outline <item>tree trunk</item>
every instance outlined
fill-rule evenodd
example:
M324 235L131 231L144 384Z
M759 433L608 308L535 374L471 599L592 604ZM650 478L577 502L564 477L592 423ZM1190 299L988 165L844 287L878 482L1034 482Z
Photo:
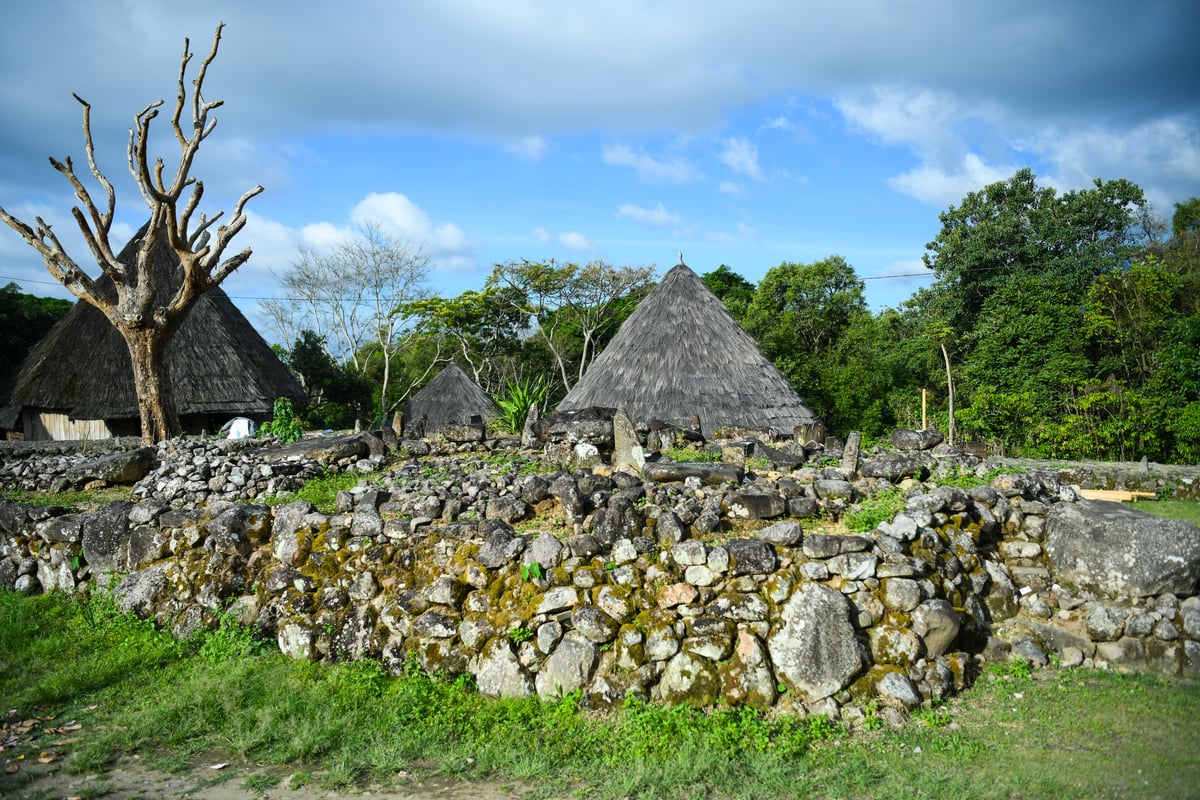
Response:
M939 343L941 348L945 363L947 380L949 408L948 409L948 444L954 445L956 436L955 423L954 386L950 361L947 349L944 343Z
M182 430L166 365L165 352L169 338L163 329L151 328L121 329L131 356L135 389L138 399L143 444L150 445L181 435Z

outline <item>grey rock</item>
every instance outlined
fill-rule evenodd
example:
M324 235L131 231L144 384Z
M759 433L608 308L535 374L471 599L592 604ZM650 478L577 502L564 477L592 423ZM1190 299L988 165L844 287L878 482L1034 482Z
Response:
M726 499L724 504L727 515L733 518L754 520L771 519L783 515L786 510L786 502L783 496L775 492L768 492L753 490L745 490L731 493Z
M75 486L81 486L89 482L98 480L108 484L134 484L146 477L155 458L156 449L151 447L144 447L133 450L116 452L88 460L71 468L66 474L67 479Z
M815 482L814 487L818 497L825 500L836 499L844 499L848 500L852 498L854 494L853 485L844 480L832 479L822 479Z
M562 543L552 533L544 533L537 536L527 548L523 557L524 563L536 563L546 569L552 569L558 566L562 561L565 549Z
M793 547L800 544L803 537L803 531L800 523L788 520L775 523L767 527L755 531L750 534L754 537L778 546Z
M779 678L810 701L829 697L846 686L864 664L851 620L852 606L840 593L821 585L807 584L787 601L780 614L781 625L768 639L768 649Z
M730 566L732 574L737 575L766 574L774 571L778 563L778 559L773 546L768 542L755 539L735 539L725 545L730 557Z
M525 541L515 535L511 529L505 527L496 530L488 536L483 545L481 545L477 554L477 559L482 566L491 569L495 569L514 561L520 556L525 547Z
M892 432L890 439L891 443L897 450L906 451L921 451L931 449L942 442L944 438L940 431L934 430L913 430L899 429Z
M507 637L495 637L488 642L481 653L475 675L476 682L479 692L486 696L503 698L532 696L536 690L533 677L517 658Z
M610 642L616 637L619 627L617 622L595 606L584 605L576 608L571 616L572 626L589 640L597 644L604 644Z
M156 605L166 592L168 585L167 574L169 565L162 564L126 575L113 590L114 597L121 611L134 613L141 617L147 617L153 614Z
M1167 520L1117 503L1083 500L1077 503L1057 503L1050 512L1045 549L1054 565L1056 578L1060 581L1118 598L1142 597L1170 592L1182 595L1194 594L1200 581L1200 527L1178 520Z
M956 638L961 627L961 618L950 602L941 598L928 600L920 604L913 612L912 618L913 630L923 640L927 654L931 659L940 656L948 651Z
M536 677L535 686L538 695L545 699L553 699L584 688L590 680L600 655L597 646L577 631L569 631L542 666Z
M712 705L720 697L721 687L716 665L709 660L681 650L668 663L661 677L659 687L663 701L672 704L685 704L697 707Z
M1015 639L1012 643L1011 657L1015 659L1022 659L1040 667L1049 664L1049 659L1042 647L1032 636L1022 636Z
M643 476L646 480L659 483L668 482L682 482L690 477L698 478L703 484L718 485L730 482L740 484L745 477L743 468L735 465L719 463L698 463L660 461L647 463L643 469Z
M917 581L906 578L894 577L881 580L881 598L885 606L890 609L906 612L915 609L921 601L922 597L920 585Z
M128 547L128 524L130 509L133 504L127 501L122 501L107 505L96 511L83 517L81 539L84 558L96 573L124 571L127 567Z
M889 669L879 680L876 685L880 699L883 703L901 707L907 710L912 709L920 705L922 701L921 695L909 678L900 672Z

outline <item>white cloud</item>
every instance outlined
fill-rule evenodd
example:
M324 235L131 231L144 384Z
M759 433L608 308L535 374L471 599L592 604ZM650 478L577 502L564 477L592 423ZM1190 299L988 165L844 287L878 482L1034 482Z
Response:
M755 180L763 180L762 170L758 162L758 151L754 144L744 137L733 137L723 140L723 149L717 158L736 173L740 174Z
M557 238L559 243L571 250L583 252L591 252L597 249L588 239L584 234L572 231L568 232L560 233Z
M643 208L629 204L620 205L617 212L617 217L626 217L647 225L659 227L678 224L680 217L677 213L667 211L663 203L659 202L655 208L649 209Z
M766 121L760 126L760 130L775 130L789 132L796 130L795 126L785 115L779 115Z
M1106 180L1127 176L1147 189L1147 197L1161 213L1171 214L1170 204L1179 198L1196 194L1200 178L1200 134L1177 119L1169 118L1149 122L1126 131L1119 132L1094 126L1067 132L1049 131L1031 146L1055 165L1056 181L1060 188L1072 189L1090 186L1094 177Z
M740 197L743 193L743 188L735 182L729 181L722 181L718 187L719 191L735 197Z
M421 208L404 195L394 193L371 193L352 209L350 219L355 225L378 224L385 233L404 240L426 252L434 268L450 272L462 272L475 245L456 224L448 222L435 224Z
M533 135L514 140L505 144L504 148L507 153L523 160L535 162L541 159L547 148L547 141L541 136Z
M657 182L662 181L677 183L686 183L699 175L697 171L689 162L676 158L665 160L658 159L640 152L635 152L625 144L606 145L602 151L602 159L604 163L616 166L625 166L633 168L638 175L644 179Z
M887 183L899 192L936 206L946 206L960 202L967 194L992 183L1005 180L1012 176L1018 168L1014 166L994 166L985 164L979 157L969 152L953 171L943 169L933 164L927 163L901 174L887 179Z
M546 244L550 242L552 238L549 232L543 228L537 227L532 230L532 233L537 240L542 244Z

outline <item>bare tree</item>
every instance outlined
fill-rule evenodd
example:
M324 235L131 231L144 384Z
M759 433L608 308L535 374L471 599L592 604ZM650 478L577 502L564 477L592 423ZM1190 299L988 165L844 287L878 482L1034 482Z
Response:
M165 367L166 346L194 303L208 290L217 286L252 255L248 248L222 261L225 248L246 223L245 204L264 189L257 185L241 196L228 223L212 228L223 212L193 220L204 192L204 184L189 174L201 143L212 133L218 120L209 116L223 101L203 101L202 82L217 53L224 23L217 25L212 46L192 84L190 125L180 121L189 99L185 75L193 55L186 37L177 80L178 93L170 123L180 150L179 160L169 175L161 156L150 164L148 154L151 124L165 100L154 101L136 115L127 150L129 168L152 214L133 263L119 262L109 239L115 205L115 190L97 164L90 120L90 105L77 95L72 95L83 107L83 128L89 168L107 197L103 212L76 174L70 156L61 162L51 157L49 163L69 181L81 206L72 207L72 214L99 267L116 292L108 291L98 278L89 277L66 252L50 225L37 216L32 227L0 209L0 217L42 255L48 271L78 298L98 308L122 335L130 351L144 443L154 443L182 433L172 389ZM177 285L162 287L152 259L165 243L181 262ZM159 296L170 298L162 306Z
M408 338L404 335L411 322L398 307L426 296L424 285L430 270L428 259L420 249L385 234L377 223L366 223L355 237L342 241L326 255L304 248L289 272L279 277L287 297L262 303L276 330L288 341L295 341L303 329L313 329L333 360L365 374L374 357L381 357L380 413L385 417L390 410L387 398L392 358L404 348Z

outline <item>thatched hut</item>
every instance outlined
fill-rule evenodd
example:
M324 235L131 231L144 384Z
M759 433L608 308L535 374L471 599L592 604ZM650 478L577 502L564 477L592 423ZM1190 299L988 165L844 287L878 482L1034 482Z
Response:
M0 401L0 428L23 433L26 439L94 439L140 435L140 417L129 352L124 339L97 308L81 300L31 351ZM166 359L181 424L186 433L215 432L231 417L244 416L260 421L270 418L275 398L284 397L302 403L303 389L261 336L219 287L202 294L169 342ZM165 243L153 256L158 273L160 299L164 301L180 279L179 259ZM131 263L142 240L143 228L117 256L122 262ZM111 282L104 276L96 282L116 296Z
M642 301L586 373L558 406L559 411L598 407L623 408L635 424L648 425L661 421L685 427L698 415L705 436L712 436L717 429L732 427L771 430L789 437L797 426L815 424L817 416L706 285L681 260Z
M500 410L492 398L488 395L454 362L441 371L406 403L402 410L406 434L432 435L449 426L467 425L476 422L486 423L500 415Z

